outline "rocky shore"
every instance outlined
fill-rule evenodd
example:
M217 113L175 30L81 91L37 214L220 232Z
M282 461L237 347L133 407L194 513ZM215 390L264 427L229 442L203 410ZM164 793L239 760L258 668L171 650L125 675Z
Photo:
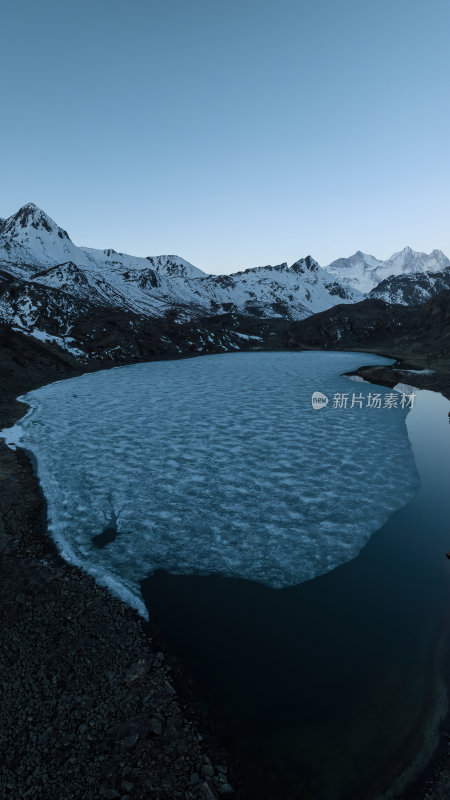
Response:
M0 624L1 628L0 673L2 700L0 707L0 798L40 798L47 800L113 799L206 800L233 795L224 754L212 730L197 713L188 692L181 685L177 665L161 651L150 625L80 570L62 561L45 531L45 502L28 456L21 450L13 451L0 442ZM10 372L9 390L24 391L46 381L75 373L71 366L51 362L40 377L36 362L27 377L21 369ZM16 401L11 391L3 394L0 406L0 429L10 425L25 412L26 406Z
M420 389L439 392L448 399L450 399L450 372L435 371L428 373L423 367L424 373L419 368L413 369L400 362L397 362L391 366L364 366L347 375L359 376L370 383L385 386L391 388L398 384L402 384Z
M91 578L61 559L46 534L46 508L31 462L22 450L13 451L0 442L0 622L1 626L0 675L3 696L0 706L0 797L84 800L97 798L209 800L226 796L239 797L239 778L230 770L224 751L183 684L183 672L158 643L158 632ZM27 409L15 397L42 384L85 372L87 368L55 348L6 332L0 346L0 429L12 425ZM445 373L402 379L390 368L368 368L358 371L366 378L387 385L403 382L436 389L449 396ZM448 753L441 752L424 786L415 789L414 800L443 800L449 788ZM277 326L270 348L286 348L284 327ZM303 350L298 339L289 346ZM349 343L346 349L363 349ZM165 355L152 353L153 358Z
M409 384L421 388L439 392L450 399L450 292L442 292L420 306L405 306L388 304L380 300L368 299L350 306L338 305L333 308L289 325L283 338L287 349L305 349L350 350L374 353L395 359L396 363L392 367L378 366L364 366L354 373L371 382L391 387L398 383Z

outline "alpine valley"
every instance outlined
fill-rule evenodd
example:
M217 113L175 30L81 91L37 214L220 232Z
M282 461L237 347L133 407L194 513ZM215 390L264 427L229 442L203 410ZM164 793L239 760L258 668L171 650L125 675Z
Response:
M360 251L323 268L309 254L290 266L286 263L251 268L224 275L207 274L177 255L163 255L143 257L79 246L43 211L30 202L0 224L0 376L10 391L20 390L23 362L27 363L27 385L34 370L39 383L43 374L48 379L116 364L186 355L239 350L299 348L372 349L401 360L406 367L433 368L434 372L415 377L429 388L437 382L447 388L449 360L448 352L450 279L450 260L438 249L429 254L414 251L407 247L383 262ZM432 332L424 340L421 334L431 326Z
M228 795L240 800L310 797L333 800L368 797L359 790L365 781L379 797L420 749L425 719L439 719L430 700L439 668L431 651L449 605L443 588L448 513L442 511L447 485L429 505L422 524L422 500L395 513L358 557L336 567L336 540L347 560L355 529L380 526L383 509L392 510L414 493L416 475L402 417L359 411L350 426L346 414L314 414L310 404L311 390L328 387L319 366L335 360L330 387L357 388L339 372L390 387L410 384L450 396L450 261L442 252L418 253L406 248L384 262L360 252L322 268L309 254L293 263L247 269L228 275L207 274L175 254L144 257L77 246L63 229L34 204L28 204L0 224L0 430L13 426L27 413L30 390L62 391L48 417L62 444L55 444L32 409L28 421L59 460L51 475L81 476L71 495L46 489L22 445L13 450L0 440L0 623L5 644L0 653L3 695L0 711L1 798L45 797L49 800L87 798L217 800ZM135 541L146 541L114 510L135 507L160 530L160 568L139 583L151 610L149 627L89 574L60 559L46 530L52 496L74 515L73 531L87 537L89 558L106 559L112 550L149 575ZM245 564L265 563L272 541L284 564L304 567L304 555L295 555L298 531L310 518L331 547L325 576L317 570L316 534L305 537L312 571L282 582L259 584L252 571L216 575L218 551L231 563L234 550L223 547L230 527ZM165 569L179 535L196 565L203 521L215 507L214 549L206 537L201 557L212 575L170 575ZM448 421L436 394L422 438L431 440L433 470L440 469L428 428ZM190 663L200 668L198 697L222 695L217 721L196 698ZM431 770L448 788L448 737L444 730L442 765ZM81 374L80 383L106 382L88 396L66 388ZM119 476L127 502L112 504L109 480ZM179 629L189 646L180 657L160 631L175 643ZM235 351L234 355L168 363L172 359ZM342 353L235 353L253 351L361 351ZM367 765L354 780L353 762ZM309 367L292 373L292 361ZM241 457L255 446L253 462ZM441 540L427 532L442 528ZM176 525L185 518L187 535ZM153 559L156 538L147 549Z

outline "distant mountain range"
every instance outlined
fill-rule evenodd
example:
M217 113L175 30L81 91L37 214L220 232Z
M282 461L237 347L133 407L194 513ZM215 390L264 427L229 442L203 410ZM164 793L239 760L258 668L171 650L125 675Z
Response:
M123 336L113 335L114 348L119 350L126 338L129 348L146 326L145 320L163 319L180 326L188 324L194 349L202 352L210 343L220 341L220 349L235 349L245 341L230 321L237 315L260 320L302 320L340 304L353 304L367 296L405 305L424 303L439 292L450 288L450 261L440 250L433 250L431 254L418 253L406 248L384 262L359 251L349 258L342 258L323 268L309 255L289 266L285 263L251 268L228 275L210 275L176 255L140 257L119 253L111 249L99 250L75 245L66 232L38 207L30 203L8 218L0 221L0 322L15 330L61 347L76 358L100 357L95 345L101 341L102 358L109 352L107 331L120 327ZM201 334L196 321L228 315L229 332Z
M407 274L416 274L443 270L450 266L450 261L442 251L434 249L430 254L413 251L410 247L406 247L402 250L395 253L385 261L380 261L373 256L359 251L348 258L340 258L326 267L329 272L346 285L358 290L363 294L367 294L384 280L393 276L401 277Z
M132 311L149 316L160 316L174 309L182 321L199 314L216 314L232 310L269 317L284 316L299 319L334 305L337 299L351 303L361 295L350 287L346 287L324 270L309 256L296 262L290 267L286 264L249 269L230 275L208 275L178 256L170 255L142 258L120 253L110 249L100 250L76 246L65 231L33 204L28 204L0 224L0 267L18 279L37 286L62 290L78 300Z

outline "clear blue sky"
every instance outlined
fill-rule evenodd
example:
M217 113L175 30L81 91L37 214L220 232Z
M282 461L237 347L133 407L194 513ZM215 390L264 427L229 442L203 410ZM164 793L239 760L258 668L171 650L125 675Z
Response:
M67 230L76 244L115 249L139 255L175 253L212 272L230 272L235 268L293 260L310 253L322 264L361 248L383 258L406 245L427 251L435 247L450 252L450 3L446 0L170 0L83 0L67 3L58 0L3 0L1 18L0 216L6 217L27 201L35 202Z

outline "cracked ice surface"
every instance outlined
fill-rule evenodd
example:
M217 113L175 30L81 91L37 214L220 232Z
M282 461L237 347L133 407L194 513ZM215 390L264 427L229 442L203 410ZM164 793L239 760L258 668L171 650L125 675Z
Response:
M55 383L25 395L32 410L14 430L17 440L36 455L39 475L47 500L51 533L67 559L79 564L145 614L138 581L158 567L174 573L217 573L251 579L279 589L318 576L355 557L374 532L415 494L418 480L405 425L406 411L396 408L335 408L311 409L311 393L318 390L332 397L333 392L390 391L381 387L355 385L339 374L363 364L392 363L382 357L357 353L238 353L122 367ZM101 550L91 540L116 518L119 535Z

